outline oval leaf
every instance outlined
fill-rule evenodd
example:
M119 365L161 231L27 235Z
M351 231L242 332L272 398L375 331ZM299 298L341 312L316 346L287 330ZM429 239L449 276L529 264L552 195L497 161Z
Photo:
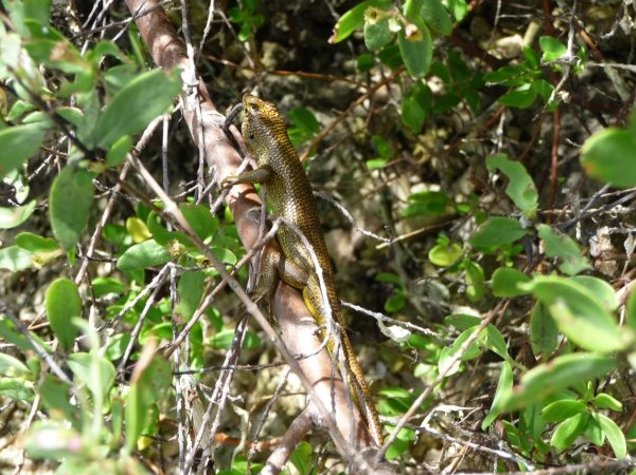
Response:
M117 261L116 267L123 271L139 270L151 267L162 265L169 261L171 257L168 251L154 240L148 240L130 247L124 253Z
M527 294L529 292L518 287L517 284L527 283L531 281L530 277L522 272L512 268L501 267L495 270L492 277L492 284L493 294L497 297L514 297Z
M0 229L9 229L17 227L24 223L31 215L35 209L37 204L35 200L32 200L26 205L14 207L0 207Z
M560 422L575 415L586 411L586 405L583 401L568 399L556 401L544 407L541 412L542 416L546 422Z
M475 233L470 240L470 244L474 247L481 248L487 248L500 246L510 244L520 239L526 234L526 230L524 230L518 220L504 217L490 217Z
M486 164L489 171L500 170L508 179L508 183L505 190L506 194L512 199L515 204L528 218L532 218L536 213L538 202L538 193L536 188L534 182L523 165L519 162L510 160L504 153L486 158Z
M69 165L65 167L55 179L50 191L49 204L49 212L53 234L65 250L71 248L79 241L81 233L87 222L94 195L94 189L92 183L93 175L89 172Z
M51 252L59 249L58 243L53 239L45 237L29 232L22 232L16 236L15 243L21 248L33 252Z
M512 393L504 405L504 410L511 410L530 405L575 384L606 375L616 367L616 359L607 357L593 353L575 353L560 356L549 362L538 366L527 372L521 379L521 384L513 389Z
M388 9L391 5L391 0L367 0L360 3L342 15L336 24L333 30L332 35L329 39L329 43L337 43L349 37L352 33L363 25L365 11L370 7L375 7L381 9Z
M50 326L58 340L64 349L68 350L72 347L74 340L78 333L79 329L70 322L73 317L82 317L82 302L76 285L70 280L66 278L57 278L49 287L46 292L45 299L45 305Z
M555 276L538 276L529 284L525 287L532 291L535 297L549 309L561 332L567 336L570 341L588 350L600 352L609 352L618 351L626 347L630 343L627 335L623 336L620 328L614 318L600 301L587 289L571 279Z
M37 153L41 144L44 139L47 129L41 122L36 124L19 125L0 130L0 149L2 152L0 155L0 179L6 176L7 173L18 167L26 160Z
M582 253L575 241L567 235L556 231L549 225L541 224L537 226L539 236L544 242L546 256L553 258L558 258L562 261L559 266L559 270L564 273L570 275L574 275L590 267L588 260Z
M100 116L95 127L95 136L99 147L106 148L127 135L133 135L141 131L157 116L166 112L177 94L181 89L181 83L177 70L167 73L160 69L155 69L138 76L120 90L106 107Z
M398 33L398 43L401 55L408 72L414 78L421 78L427 74L431 66L433 50L432 39L428 27L422 22L416 26L410 23L407 27L417 28L417 32L409 33L409 38L403 29Z
M568 448L584 430L590 415L581 413L569 418L558 424L551 438L550 443L556 450L560 452Z
M422 3L421 12L422 16L430 28L442 35L447 36L452 32L453 24L449 13L440 0L426 0Z
M581 151L581 159L583 167L590 176L617 187L626 188L636 185L636 137L632 131L612 127L596 133L586 140Z
M537 302L532 311L530 321L530 337L531 345L535 358L545 360L557 349L558 343L558 328L556 323L543 304Z
M600 425L602 430L611 446L616 458L621 459L626 457L627 450L625 437L620 428L611 418L599 413L597 413L592 416L597 420Z
M505 401L509 396L511 392L513 384L513 380L512 367L510 363L504 360L502 367L498 383L493 400L491 408L489 412L484 419L481 425L481 429L484 430L492 424L496 418L501 412L502 401Z

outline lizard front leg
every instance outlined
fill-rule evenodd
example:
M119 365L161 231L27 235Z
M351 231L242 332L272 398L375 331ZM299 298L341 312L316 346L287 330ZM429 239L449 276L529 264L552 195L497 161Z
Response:
M222 189L226 189L236 184L243 183L249 183L253 184L258 183L266 183L273 177L274 173L270 166L263 166L255 169L246 171L237 176L235 175L227 177L222 181L221 186Z

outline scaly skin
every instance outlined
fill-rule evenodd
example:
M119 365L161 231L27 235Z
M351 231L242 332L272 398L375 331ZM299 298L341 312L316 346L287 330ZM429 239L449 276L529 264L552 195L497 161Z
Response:
M266 200L275 215L296 226L312 246L323 274L328 302L323 302L320 284L310 254L299 235L283 223L276 234L285 257L269 255L265 257L258 284L259 295L272 293L278 276L294 287L302 290L304 301L318 325L325 325L329 306L334 320L340 325L342 345L350 376L350 382L363 413L370 433L379 446L382 442L382 434L377 412L371 399L369 389L346 332L328 253L321 230L312 190L296 151L289 139L283 119L274 104L246 94L243 98L243 114L242 135L250 151L257 161L258 169L244 172L230 183L264 183L266 187ZM333 352L334 343L330 340L328 347Z

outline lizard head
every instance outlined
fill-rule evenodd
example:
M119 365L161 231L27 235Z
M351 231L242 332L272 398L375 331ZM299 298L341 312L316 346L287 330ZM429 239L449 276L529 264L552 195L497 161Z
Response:
M243 96L243 111L244 117L242 125L242 134L248 146L257 156L261 155L259 152L271 147L272 143L276 143L288 137L287 136L284 120L274 104L251 95L247 94Z

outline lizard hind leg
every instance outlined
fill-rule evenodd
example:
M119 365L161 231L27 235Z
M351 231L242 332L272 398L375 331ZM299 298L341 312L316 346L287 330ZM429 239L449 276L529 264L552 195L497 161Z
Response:
M301 266L286 258L280 251L266 247L261 253L250 273L250 279L248 285L248 291L256 303L266 297L267 304L271 307L271 302L279 277L286 283L297 289L303 289L307 284L309 277L309 273ZM252 284L256 281L256 285Z
M271 311L271 302L277 283L278 278L276 269L281 258L279 251L266 247L253 259L250 271L247 290L253 300L257 303L265 298L268 307Z

